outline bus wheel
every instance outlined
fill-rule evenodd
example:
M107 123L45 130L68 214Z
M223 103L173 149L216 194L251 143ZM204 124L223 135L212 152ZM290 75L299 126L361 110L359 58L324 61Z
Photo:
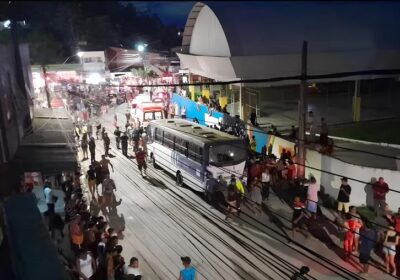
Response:
M176 182L177 186L182 186L183 184L183 177L180 171L177 171L176 176Z

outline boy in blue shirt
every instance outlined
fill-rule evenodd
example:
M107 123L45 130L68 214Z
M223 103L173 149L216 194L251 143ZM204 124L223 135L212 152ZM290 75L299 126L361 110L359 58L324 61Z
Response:
M181 259L182 263L185 268L180 271L180 275L178 279L179 280L195 280L197 279L196 275L196 271L194 267L192 266L191 265L191 261L190 257L186 256L187 257L181 257Z

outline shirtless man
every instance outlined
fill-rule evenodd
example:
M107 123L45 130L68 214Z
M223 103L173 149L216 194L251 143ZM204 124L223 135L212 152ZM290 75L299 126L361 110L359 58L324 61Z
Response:
M113 173L114 171L114 170L113 166L110 161L111 160L106 159L106 156L104 155L102 155L102 158L100 162L101 167L102 171L103 178L105 178L105 175L109 175L110 173L108 166L109 165L111 166Z

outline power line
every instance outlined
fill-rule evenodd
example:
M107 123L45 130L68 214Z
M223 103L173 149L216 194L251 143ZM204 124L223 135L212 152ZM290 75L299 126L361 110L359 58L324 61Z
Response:
M147 87L172 87L195 86L225 85L243 83L270 83L283 81L294 80L299 81L305 78L299 74L294 76L285 76L269 78L257 79L241 79L226 81L211 82L189 83L160 84L138 85L124 85L130 87L136 87L140 88ZM306 78L308 80L312 80L335 79L349 77L357 76L380 75L396 75L400 74L400 69L380 69L378 70L369 70L346 72L341 72L328 74L318 75L307 75ZM110 86L118 87L119 86L111 85Z

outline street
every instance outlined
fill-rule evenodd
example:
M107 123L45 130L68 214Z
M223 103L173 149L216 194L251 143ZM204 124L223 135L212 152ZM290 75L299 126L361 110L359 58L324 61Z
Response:
M113 109L99 120L111 136L111 144L110 159L114 167L111 177L115 180L117 188L116 195L118 200L122 197L122 202L116 213L107 214L111 226L118 230L125 228L120 244L124 247L122 254L126 261L133 256L139 257L142 272L146 279L177 279L181 265L180 256L190 256L199 274L199 279L287 279L304 264L311 268L310 279L362 279L355 273L359 272L351 265L342 261L333 251L329 250L316 239L299 237L295 240L305 247L299 247L296 242L290 243L288 235L290 226L278 226L269 215L264 214L256 220L245 214L252 212L244 210L241 218L226 222L225 215L208 205L200 196L189 189L176 187L174 179L164 172L149 165L147 178L141 178L134 157L127 158L123 156L121 150L117 150L112 132L114 128L112 122L114 113ZM121 128L125 120L126 103L117 108L118 122ZM96 159L103 153L103 141L96 141ZM379 276L382 280L386 276L380 271L371 268L371 279ZM270 199L269 204L278 204L277 212L282 210L282 201ZM85 171L90 161L84 161L81 168ZM133 155L130 147L128 155ZM343 265L344 269L335 263Z

